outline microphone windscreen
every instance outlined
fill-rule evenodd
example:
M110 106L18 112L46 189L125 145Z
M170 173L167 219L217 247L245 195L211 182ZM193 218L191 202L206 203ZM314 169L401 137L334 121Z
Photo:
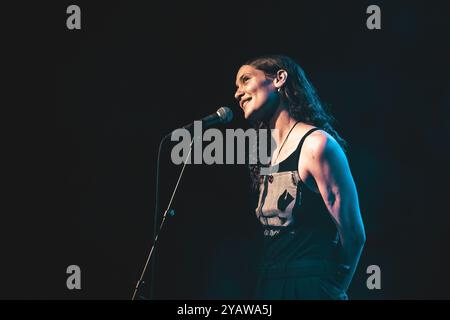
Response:
M233 113L231 109L227 107L222 107L217 110L217 114L218 114L220 118L222 123L229 123L233 118Z

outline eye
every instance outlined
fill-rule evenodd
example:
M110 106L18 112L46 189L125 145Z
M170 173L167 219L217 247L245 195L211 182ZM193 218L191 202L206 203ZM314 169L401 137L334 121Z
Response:
M242 79L242 82L245 84L250 78L248 76L244 76Z

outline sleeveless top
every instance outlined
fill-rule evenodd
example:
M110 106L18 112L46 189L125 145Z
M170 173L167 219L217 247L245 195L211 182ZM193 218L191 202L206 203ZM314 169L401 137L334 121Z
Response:
M336 226L320 194L316 193L308 188L301 179L298 172L298 165L302 146L308 135L320 128L313 128L303 136L294 152L287 158L278 164L273 166L262 168L258 204L256 210L256 215L264 230L264 241L262 261L264 265L268 266L284 264L289 265L303 260L338 261L338 253L339 239Z

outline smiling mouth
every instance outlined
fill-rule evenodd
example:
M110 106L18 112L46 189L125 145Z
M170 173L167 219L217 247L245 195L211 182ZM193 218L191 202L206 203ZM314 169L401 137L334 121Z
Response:
M247 98L249 99L244 100L241 105L242 109L243 107L244 109L247 104L252 98Z

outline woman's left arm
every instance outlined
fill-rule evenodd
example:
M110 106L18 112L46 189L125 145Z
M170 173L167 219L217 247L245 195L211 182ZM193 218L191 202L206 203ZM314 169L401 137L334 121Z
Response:
M347 290L355 271L366 239L363 222L361 217L357 192L347 159L344 152L334 138L322 131L316 131L309 136L305 141L309 140L305 149L308 159L306 168L314 178L320 193L336 225L339 234L343 252L342 251L343 262L351 268L348 277L344 280L343 287Z

